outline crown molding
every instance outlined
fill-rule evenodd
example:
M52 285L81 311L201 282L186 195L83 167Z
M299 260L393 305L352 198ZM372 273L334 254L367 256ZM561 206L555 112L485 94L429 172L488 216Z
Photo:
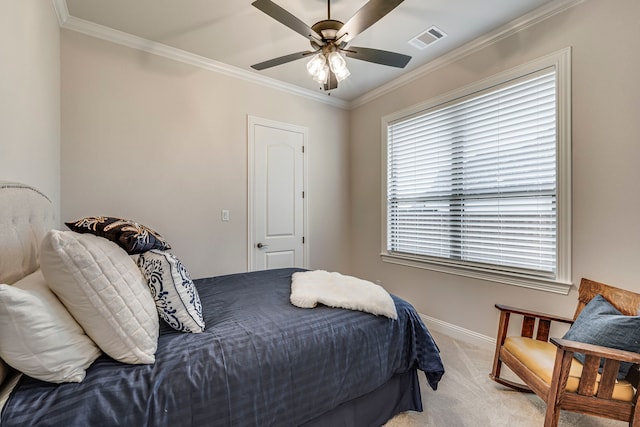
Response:
M346 101L290 84L179 49L71 16L67 7L66 0L52 0L59 22L60 27L125 46L184 63L197 67L271 88L346 110L354 109L385 95L440 68L451 64L479 50L495 44L501 40L584 2L584 0L554 0L529 13L522 16L497 29L478 38L414 70L351 101Z
M81 33L93 37L184 63L203 69L250 82L309 99L343 109L348 109L349 103L343 100L293 85L217 61L176 48L140 37L69 15L66 6L65 0L53 0L62 28Z
M556 0L548 3L472 41L465 44L410 72L355 99L349 103L349 109L354 109L374 100L433 72L438 69L451 64L469 55L494 44L512 35L521 31L575 6L585 1L583 0Z
M66 0L52 0L53 6L57 16L60 28L63 27L66 21L70 17L69 12L67 7Z

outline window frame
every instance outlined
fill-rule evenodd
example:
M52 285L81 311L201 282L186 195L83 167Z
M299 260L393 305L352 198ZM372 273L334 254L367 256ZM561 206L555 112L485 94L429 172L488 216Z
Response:
M572 210L571 199L571 48L569 47L476 82L383 117L381 122L382 148L381 164L382 174L381 209L381 258L384 262L425 269L562 294L568 294L572 284L571 249L572 245L571 224ZM549 68L555 69L556 91L556 188L557 205L556 240L556 274L553 278L530 274L512 269L486 265L425 256L391 252L387 248L388 225L387 220L387 174L388 126L393 123L491 88Z

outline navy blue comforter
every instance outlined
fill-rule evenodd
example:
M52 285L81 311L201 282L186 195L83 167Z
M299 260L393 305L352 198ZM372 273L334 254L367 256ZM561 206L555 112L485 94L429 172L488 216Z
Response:
M81 383L54 385L23 376L1 413L2 426L257 426L300 425L345 402L374 390L395 375L416 367L424 372L431 387L435 389L444 371L437 347L412 305L394 296L399 318L395 320L355 311L322 307L303 309L292 306L289 302L291 275L297 269L283 269L225 276L196 280L206 322L206 331L201 334L179 333L162 323L155 365L124 365L103 355L88 369L86 379Z

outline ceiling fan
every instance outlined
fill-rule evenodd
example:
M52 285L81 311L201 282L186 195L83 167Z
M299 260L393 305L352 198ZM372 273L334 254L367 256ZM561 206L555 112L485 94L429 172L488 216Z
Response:
M337 88L339 82L349 75L343 55L348 57L370 62L400 68L404 68L412 56L382 50L362 47L348 46L349 42L360 33L367 29L399 5L404 0L371 0L360 9L345 23L331 18L330 0L327 0L327 19L316 22L310 27L290 13L270 0L255 0L252 5L294 31L309 39L312 49L283 56L250 66L257 70L262 70L303 58L311 56L307 69L317 82L321 83L325 92Z

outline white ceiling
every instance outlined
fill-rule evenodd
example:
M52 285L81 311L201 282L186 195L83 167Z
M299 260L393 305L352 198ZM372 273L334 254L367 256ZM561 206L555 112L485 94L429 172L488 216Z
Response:
M66 0L69 15L75 19L101 25L194 54L253 73L257 73L309 91L320 92L319 87L306 72L306 60L302 59L258 72L249 67L253 64L310 48L308 40L252 6L252 0L231 1L211 0ZM556 0L406 0L375 24L353 39L351 45L387 50L413 56L404 70L347 58L347 62L352 75L331 92L331 97L351 101L511 21L541 6L562 1ZM310 26L320 20L327 19L327 0L273 0L279 5ZM346 22L368 0L332 0L331 5L331 18ZM434 24L448 36L421 51L407 42Z

